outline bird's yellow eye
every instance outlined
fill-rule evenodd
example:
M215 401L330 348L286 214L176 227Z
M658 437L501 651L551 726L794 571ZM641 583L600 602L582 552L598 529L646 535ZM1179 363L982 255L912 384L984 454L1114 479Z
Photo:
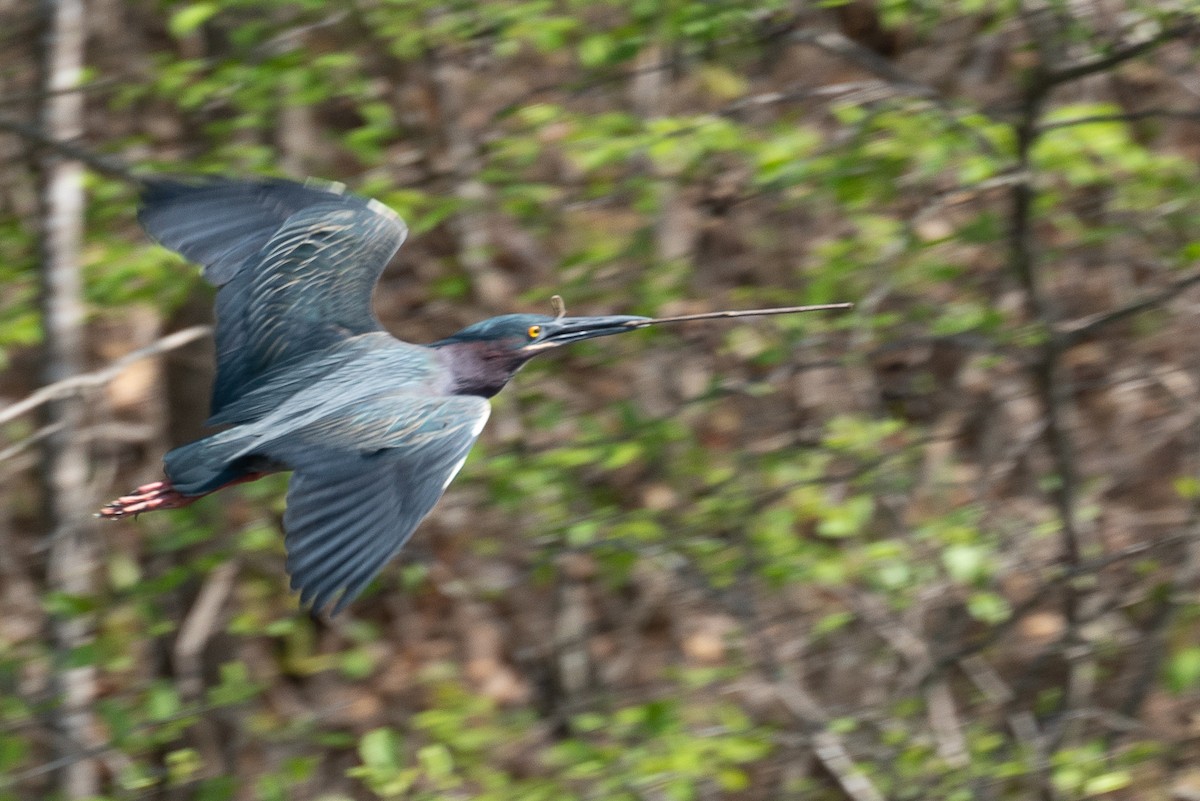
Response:
M527 332L530 339L536 339L541 333L542 329L540 325L533 325L528 328Z

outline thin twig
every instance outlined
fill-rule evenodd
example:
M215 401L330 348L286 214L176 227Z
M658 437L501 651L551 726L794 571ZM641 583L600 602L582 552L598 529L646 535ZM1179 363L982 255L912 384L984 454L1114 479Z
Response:
M882 56L837 32L804 30L793 32L790 37L798 43L811 45L840 57L857 65L905 93L928 101L941 111L951 124L970 137L983 152L993 156L999 155L993 143L980 133L977 129L962 123L958 113L936 88L921 82L904 73Z
M646 319L632 320L623 325L632 328L640 328L660 324L715 319L783 315L819 311L844 310L853 308L854 303L841 303L745 310L729 310Z
M236 559L218 566L206 578L194 604L180 627L173 651L173 664L179 677L180 691L184 698L190 700L198 698L202 695L203 683L202 667L199 658L204 646L217 628L216 623L221 610L232 589L239 567Z
M1195 585L1200 569L1200 499L1193 499L1188 510L1189 517L1186 530L1178 536L1185 543L1185 553L1175 569L1167 591L1161 594L1146 627L1148 633L1144 638L1145 645L1136 659L1140 663L1136 669L1127 694L1117 710L1128 719L1136 717L1155 683L1168 647L1168 632L1184 604L1184 594ZM1200 428L1193 423L1194 432L1200 435ZM1110 742L1120 732L1114 731L1110 738Z
M131 168L115 158L98 154L82 146L76 142L59 139L47 134L41 127L0 114L0 130L5 130L18 135L33 142L42 147L48 148L67 158L80 162L99 173L140 186L141 180Z
M108 77L101 79L94 80L86 84L52 90L29 91L0 94L0 106L35 101L42 101L48 98L68 94L87 94L114 89L134 79L128 78L122 80L116 77Z
M1163 537L1155 540L1138 542L1111 554L1084 562L1049 577L1039 584L1031 596L1014 608L1011 614L1003 621L992 627L985 636L938 658L926 673L916 677L915 684L925 684L965 658L981 652L996 642L1028 615L1044 603L1054 590L1081 577L1093 575L1115 564L1167 547L1188 541L1191 535L1186 533Z
M884 801L885 797L865 773L858 768L841 739L828 728L825 715L816 702L807 692L793 684L778 682L774 687L777 697L785 709L811 730L809 736L815 756L838 783L844 792L854 801Z
M1166 109L1159 108L1120 113L1086 115L1042 124L1039 128L1040 132L1082 125L1104 123L1133 122L1148 119L1165 118L1200 122L1200 110Z
M72 396L83 390L106 385L133 363L185 346L210 334L212 329L208 326L194 326L166 336L147 346L131 352L99 370L70 377L42 387L25 398L0 410L0 426L44 404L63 398Z
M43 426L30 435L0 451L0 463L6 462L53 435L61 431L64 426L59 422Z
M907 93L933 101L940 101L941 95L936 89L912 78L894 66L892 62L843 35L832 31L801 30L792 33L791 38L798 43L809 44L853 62L893 86L901 88Z
M1194 34L1200 29L1200 23L1195 19L1188 19L1182 23L1162 30L1156 35L1147 39L1120 47L1114 49L1106 55L1090 57L1052 68L1043 74L1048 85L1055 86L1105 71L1152 51L1167 42Z
M890 614L885 604L877 597L864 593L845 593L842 600L907 662L915 673L927 671L933 660L929 644L907 626ZM939 755L954 767L965 767L970 761L969 752L953 694L944 678L938 678L923 688L926 704L927 715Z
M1104 327L1121 321L1142 312L1157 308L1189 288L1200 283L1200 272L1178 280L1161 291L1113 310L1088 316L1059 327L1057 331L1057 336L1062 347L1067 348L1077 344Z
M1033 180L1013 185L1009 214L1009 266L1023 287L1031 315L1047 333L1038 361L1032 366L1033 378L1045 413L1047 442L1058 477L1058 486L1053 492L1062 530L1063 557L1068 566L1077 564L1081 556L1075 509L1076 476L1072 447L1065 429L1061 388L1057 376L1061 345L1053 333L1053 320L1049 305L1043 294L1036 264L1032 218L1036 194ZM1049 86L1035 82L1029 89L1023 102L1021 118L1015 127L1017 136L1017 168L1020 173L1029 173L1032 169L1031 153L1038 137L1038 121ZM1068 619L1073 621L1075 598L1068 591L1066 602Z

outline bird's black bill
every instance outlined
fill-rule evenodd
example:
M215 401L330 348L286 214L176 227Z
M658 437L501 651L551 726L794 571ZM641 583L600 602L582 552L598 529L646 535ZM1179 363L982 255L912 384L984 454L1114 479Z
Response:
M560 345L592 338L627 332L649 322L650 318L626 315L611 315L591 317L565 317L546 323L543 327L545 331L543 337L537 342L530 347Z

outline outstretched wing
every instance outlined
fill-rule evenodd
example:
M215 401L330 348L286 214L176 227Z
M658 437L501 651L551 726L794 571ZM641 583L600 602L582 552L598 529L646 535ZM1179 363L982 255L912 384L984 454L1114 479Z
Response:
M467 396L436 397L392 396L354 405L344 416L323 419L320 423L287 436L287 441L269 450L270 455L293 468L284 520L291 588L301 592L301 603L323 610L341 592L332 614L339 613L404 545L422 519L427 515L461 467L487 419L491 408L485 399Z
M205 278L220 288L217 300L217 375L211 410L215 413L247 391L266 370L304 357L348 336L382 329L371 310L371 294L381 272L407 236L407 228L396 213L376 201L346 193L340 185L303 184L275 179L248 181L214 178L191 181L152 179L147 181L138 218L156 241L203 265Z

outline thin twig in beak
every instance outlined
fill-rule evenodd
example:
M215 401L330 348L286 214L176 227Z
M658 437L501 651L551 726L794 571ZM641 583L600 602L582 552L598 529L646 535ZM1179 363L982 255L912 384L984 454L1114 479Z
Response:
M841 303L745 310L722 311L638 320L625 323L629 328L638 328L661 323L671 323L707 319L764 316L819 311L840 310L853 308L854 303Z

